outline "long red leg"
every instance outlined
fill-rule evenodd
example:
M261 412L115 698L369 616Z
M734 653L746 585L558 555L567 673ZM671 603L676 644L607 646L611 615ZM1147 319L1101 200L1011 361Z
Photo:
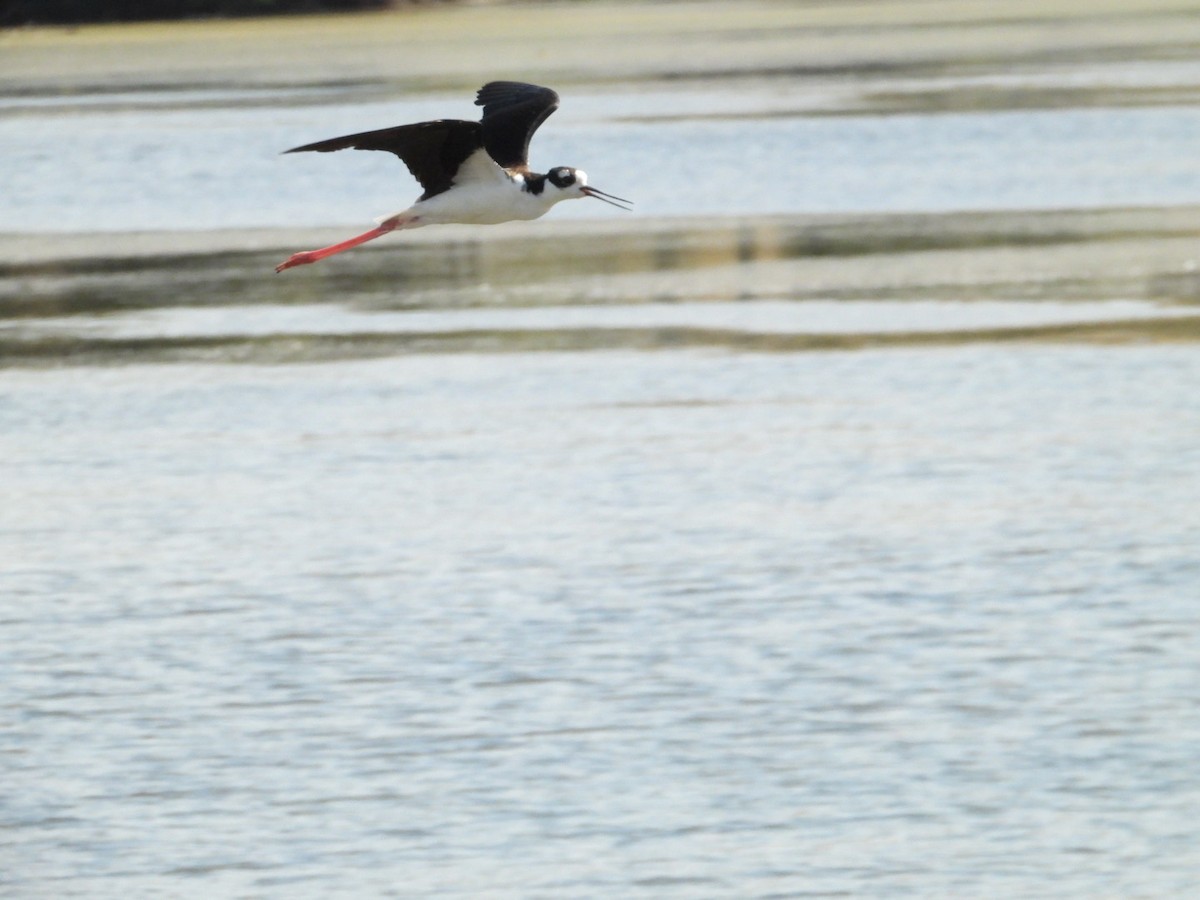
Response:
M276 274L296 266L312 263L360 245L379 237L395 229L406 222L405 220L389 220L375 228L336 244L314 250L298 252L290 257L275 268Z

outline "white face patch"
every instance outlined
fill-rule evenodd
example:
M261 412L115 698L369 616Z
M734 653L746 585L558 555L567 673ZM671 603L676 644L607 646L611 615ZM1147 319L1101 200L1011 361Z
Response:
M587 174L582 170L575 169L576 186L583 186L587 184Z

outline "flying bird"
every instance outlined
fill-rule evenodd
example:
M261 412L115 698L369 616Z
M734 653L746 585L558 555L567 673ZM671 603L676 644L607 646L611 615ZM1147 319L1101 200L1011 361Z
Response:
M276 267L276 272L318 261L394 231L436 224L490 224L539 218L563 200L590 196L627 210L632 203L588 185L585 171L561 165L544 174L533 173L528 166L528 148L534 132L559 105L559 96L549 88L514 81L492 81L478 91L474 104L483 107L481 122L445 119L399 126L340 137L300 146L284 152L328 152L346 149L387 151L401 158L424 192L407 210L378 219L378 227L328 247L296 253Z

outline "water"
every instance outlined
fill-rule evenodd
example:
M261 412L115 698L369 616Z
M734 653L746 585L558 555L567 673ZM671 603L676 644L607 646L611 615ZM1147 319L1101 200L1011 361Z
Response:
M1192 151L1200 139L1200 110L1190 106L980 112L937 115L683 119L644 121L672 106L695 107L675 94L622 95L581 96L550 119L534 145L534 165L572 164L585 169L598 187L634 200L639 216L717 216L785 213L1158 205L1200 203L1200 162ZM282 150L314 139L426 118L476 115L460 96L434 99L314 106L76 109L65 111L54 104L0 119L0 142L10 173L0 211L0 231L121 231L359 224L406 207L420 190L391 154L279 155ZM598 203L561 205L553 218L610 218L620 214ZM730 102L698 92L711 108L726 109ZM753 90L739 92L742 102L754 102Z
M424 356L306 367L140 366L5 374L0 420L7 497L0 511L5 647L3 882L14 896L776 896L846 894L857 896L1181 896L1195 880L1196 610L1200 516L1195 429L1200 362L1191 348L976 348L770 355L689 352Z
M929 255L884 235L885 251L844 251L819 277L875 299L814 297L796 227L637 233L637 215L674 215L704 226L734 214L1093 206L1200 202L1195 107L807 118L774 82L772 93L596 92L551 118L535 145L539 158L586 165L597 185L639 202L629 236L577 264L547 257L523 275L499 264L496 246L416 245L380 264L362 255L303 279L267 281L270 267L14 272L19 301L0 338L127 342L129 350L0 368L0 891L13 897L1186 897L1199 880L1200 360L1192 343L990 343L978 330L1194 318L1194 307L1078 285L1136 284L1142 261L1117 227L1093 269L1083 248L976 268L933 230ZM279 158L277 150L318 137L454 112L460 97L333 105L299 91L9 101L0 140L9 164L0 232L212 229L353 223L404 204L415 191L394 159L371 154ZM753 353L735 340L696 348L670 329L741 335L893 335L891 349ZM652 351L547 352L555 333L662 329ZM474 334L507 352L407 352L367 360L374 337ZM332 344L310 365L270 365L252 339ZM152 364L155 343L214 337L205 363ZM1165 271L1184 272L1171 239L1138 226ZM569 204L554 217L620 216L598 205ZM1026 262L1051 263L1017 302ZM721 118L750 101L761 119ZM582 259L587 236L557 246Z
M287 336L444 335L466 332L510 333L618 329L634 331L687 328L743 334L868 335L950 334L992 329L1193 318L1196 313L1188 307L1135 301L1071 302L976 301L968 303L944 301L831 301L745 300L734 303L686 302L512 308L390 312L316 303L299 306L270 305L209 309L163 309L120 315L85 315L27 320L10 329L0 328L0 333L28 336L85 334L88 339L163 339L198 337L250 338Z

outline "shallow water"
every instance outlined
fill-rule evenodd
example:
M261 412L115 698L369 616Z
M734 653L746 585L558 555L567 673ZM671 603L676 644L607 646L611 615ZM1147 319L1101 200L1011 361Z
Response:
M1051 110L1000 110L922 115L720 117L735 102L752 110L804 99L802 81L755 83L733 94L704 89L687 92L572 96L536 137L533 165L571 164L587 170L594 185L634 201L639 216L717 216L815 212L918 211L1185 204L1200 202L1200 162L1192 151L1200 139L1200 110L1193 106ZM0 145L9 164L5 203L0 208L0 231L120 231L355 224L406 208L420 190L392 155L367 153L279 155L282 150L316 139L428 118L475 117L476 109L460 96L331 105L298 105L288 93L279 104L261 107L121 108L44 108L0 119ZM569 203L550 214L557 218L609 218L623 214L597 203ZM711 110L715 118L661 118L663 112Z
M578 162L605 189L637 199L639 213L683 217L676 229L560 238L561 255L511 265L512 243L411 244L275 278L261 259L99 259L6 272L13 311L0 325L1 354L45 338L37 368L0 369L0 611L6 696L0 707L0 889L18 897L1184 896L1200 877L1195 847L1200 511L1194 345L990 344L973 330L1192 317L1144 286L1161 271L1191 285L1187 231L1118 224L1103 240L1114 282L1092 295L1088 247L1035 258L1044 280L1015 302L1028 257L1004 248L1076 240L1079 222L1005 225L895 220L866 241L837 224L810 235L796 222L740 223L735 214L1198 203L1195 107L813 117L799 86L777 79L745 91L603 91L573 96L537 139L538 160ZM395 160L371 154L279 158L279 149L326 135L474 110L457 95L333 106L321 91L215 92L10 101L0 134L9 168L0 231L121 231L348 224L405 204L415 191ZM838 352L747 352L745 342L690 350L679 328L770 335L949 335L961 344ZM506 353L440 352L437 335L469 334L468 350L507 334ZM649 353L612 350L617 330L662 330ZM205 363L151 364L159 347L190 342ZM567 331L601 334L582 352L546 352ZM554 217L622 216L598 205L567 204ZM1154 267L1119 241L1123 229L1156 249ZM823 254L844 279L819 281L806 263ZM872 298L842 303L820 293L827 282ZM1000 250L979 270L953 248ZM305 365L258 365L278 358L337 360ZM425 339L383 347L372 336ZM762 119L729 118L748 103Z
M0 334L17 334L27 337L63 334L110 340L194 337L240 337L391 334L412 335L479 331L496 332L533 330L703 328L753 334L805 334L822 335L947 333L1102 322L1196 317L1192 308L1133 301L1075 302L978 301L969 303L945 301L871 302L762 300L731 303L701 302L642 303L637 305L569 306L402 312L365 311L336 304L203 309L160 310L117 316L79 316L20 320L16 327L0 330Z
M694 352L423 356L303 367L162 366L6 373L0 391L0 457L6 461L0 573L7 699L0 714L7 783L0 825L0 881L13 896L798 896L1182 896L1200 874L1194 843L1198 581L1197 356L1189 347L975 348L766 355Z

